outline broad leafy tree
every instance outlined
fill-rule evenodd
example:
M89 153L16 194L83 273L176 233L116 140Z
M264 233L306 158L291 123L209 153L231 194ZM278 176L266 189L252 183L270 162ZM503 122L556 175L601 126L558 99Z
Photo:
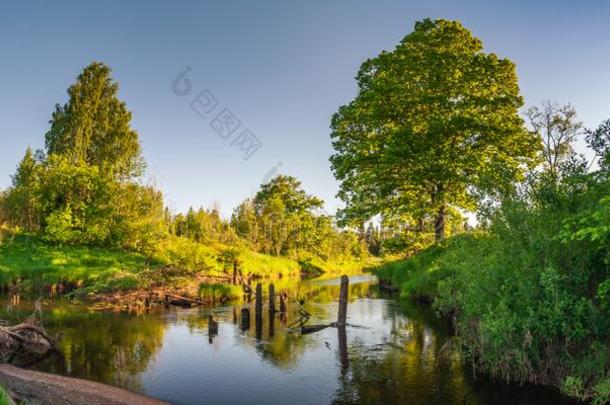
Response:
M357 76L359 91L354 100L338 109L331 122L333 146L337 152L330 158L336 179L341 181L340 197L346 202L346 208L342 213L344 221L364 221L379 213L409 213L420 218L432 216L436 240L444 239L448 207L472 210L481 196L510 190L512 182L520 177L527 166L532 164L540 146L539 138L526 130L518 112L523 103L513 62L483 51L483 43L457 21L427 19L416 23L414 31L403 39L393 51L385 52L363 63Z

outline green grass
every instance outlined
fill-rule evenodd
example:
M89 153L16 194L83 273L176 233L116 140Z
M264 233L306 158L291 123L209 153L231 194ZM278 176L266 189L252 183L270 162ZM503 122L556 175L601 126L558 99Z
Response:
M180 288L192 283L198 275L215 275L230 274L232 269L227 268L225 273L224 264L217 258L228 247L223 245L204 245L181 237L170 237L160 242L150 257L135 253L94 247L49 245L35 236L17 233L12 236L5 236L0 243L0 285L8 285L19 281L21 291L39 292L62 284L81 293L99 293L139 289L147 289L152 285L165 285ZM271 256L247 250L241 256L240 269L244 275L251 275L267 280L290 279L299 279L303 268L302 264L288 258ZM340 274L353 274L360 271L367 264L363 262L327 262L317 259L313 259L312 265L323 272L323 276L328 277Z
M7 405L11 403L13 402L10 399L10 398L2 386L0 384L0 405Z
M36 289L61 283L68 283L76 287L110 285L116 288L133 288L136 283L136 277L138 273L150 265L143 255L90 247L51 246L34 237L19 234L11 238L5 238L0 247L0 283L5 284L21 279L29 287Z
M479 234L465 234L450 238L441 244L431 246L412 257L402 260L386 263L374 269L374 273L381 279L400 289L402 297L422 299L428 301L432 301L437 297L439 283L452 275L454 271L459 271L460 263L465 262L464 257L477 251L473 247L478 246L485 235Z
M223 284L216 283L212 284L205 283L201 283L199 286L198 296L202 301L211 302L222 302L226 301L240 298L242 294L242 290L239 286L235 286Z
M294 261L287 258L271 256L251 251L246 251L243 255L242 262L240 266L244 274L251 274L262 277L267 278L292 277L299 277L300 273L300 267L297 262Z

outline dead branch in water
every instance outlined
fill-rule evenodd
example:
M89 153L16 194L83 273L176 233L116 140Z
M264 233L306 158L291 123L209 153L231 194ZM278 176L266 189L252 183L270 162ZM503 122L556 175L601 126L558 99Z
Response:
M16 362L22 364L27 364L38 360L54 349L56 339L51 338L42 325L35 313L22 323L12 326L0 326L0 363L11 363Z
M170 304L174 305L183 306L204 305L206 304L202 301L182 296L171 294L166 293L165 296L171 299Z

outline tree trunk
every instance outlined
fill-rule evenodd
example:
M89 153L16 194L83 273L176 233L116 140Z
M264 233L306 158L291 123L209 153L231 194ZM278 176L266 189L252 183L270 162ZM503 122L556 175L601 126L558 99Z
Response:
M445 234L446 211L446 206L443 204L438 208L437 216L435 222L435 242L439 242L445 239Z

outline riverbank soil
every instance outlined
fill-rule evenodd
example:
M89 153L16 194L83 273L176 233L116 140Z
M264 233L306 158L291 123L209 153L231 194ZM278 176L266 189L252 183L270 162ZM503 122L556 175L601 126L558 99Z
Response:
M125 405L130 404L153 405L162 405L167 403L121 389L90 381L18 368L8 364L0 364L0 384L9 392L11 396L19 401L24 401L29 404L61 405L70 404L105 405Z

